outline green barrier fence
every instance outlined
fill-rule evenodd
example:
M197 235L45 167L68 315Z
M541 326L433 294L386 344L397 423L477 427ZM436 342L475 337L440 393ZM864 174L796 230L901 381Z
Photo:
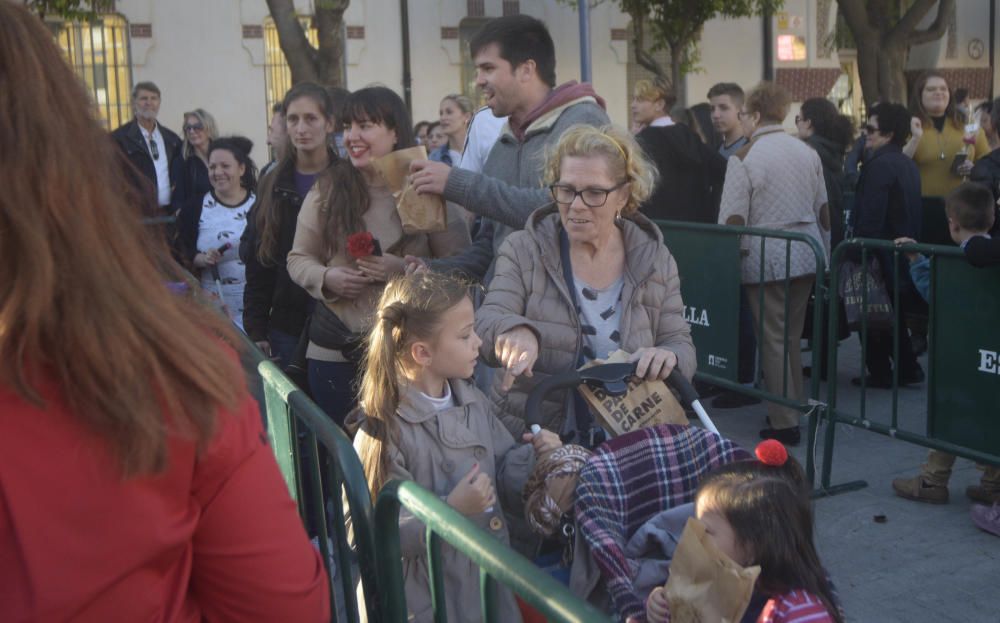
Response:
M369 621L378 621L378 589L372 504L362 466L348 437L322 410L251 343L245 338L244 348L262 384L263 398L262 410L266 421L271 445L290 491L297 501L305 524L317 539L320 552L330 577L335 577L330 562L335 561L340 580L340 595L335 596L331 585L331 604L342 603L342 608L334 608L334 621L338 610L351 622L359 621L359 609L353 574L353 563L342 493L348 504L359 573L366 598L364 606Z
M828 356L828 396L823 415L828 419L819 493L830 495L867 486L863 480L834 485L830 484L836 424L846 424L991 465L1000 465L1000 421L995 417L1000 391L1000 287L1000 268L977 269L968 264L961 249L954 247L914 244L898 247L886 240L853 239L841 243L834 252L831 274L833 283L838 283L844 263L860 260L860 266L866 267L878 251L889 255L893 269L908 270L908 260L901 254L916 252L927 254L930 261L927 418L926 433L900 429L899 424L899 369L894 365L889 423L868 418L867 399L871 391L862 383L858 413L838 406L837 349L830 349ZM837 295L830 299L828 331L833 339L838 320ZM900 322L900 282L897 278L891 294L896 323ZM866 317L862 316L862 362L867 348L869 330ZM893 331L893 361L899 361L899 336ZM867 290L860 305L867 309Z
M761 383L761 356L758 352L754 389L737 382L741 272L743 257L740 250L741 236L752 236L750 243L762 250L758 274L764 275L764 248L784 247L785 273L789 273L793 244L806 245L813 255L818 275L823 276L826 270L825 251L818 240L805 234L755 228L704 224L674 221L657 221L667 246L678 264L686 317L689 322L698 357L696 379L798 410L808 416L807 428L808 448L814 447L818 417L810 417L818 403L820 392L820 373L812 373L806 396L801 401L788 399L788 349L800 347L800 335L790 335L786 324L784 339L784 378L780 392L756 389ZM814 304L810 355L814 372L821 369L824 322L823 311L828 295L825 278L818 278L814 284ZM807 452L806 471L811 483L814 478L813 452ZM789 280L785 280L785 318L789 316ZM757 322L757 335L763 335L763 313ZM764 309L762 287L758 302L759 308Z
M483 620L487 623L497 621L494 598L498 584L505 586L538 611L551 623L608 623L609 617L576 597L563 585L507 546L482 530L429 491L412 482L392 481L385 486L379 494L375 510L375 525L380 536L378 562L382 612L386 623L404 623L407 619L399 535L399 510L404 507L426 525L427 558L435 623L442 623L447 620L445 596L446 592L440 560L440 546L442 540L468 557L480 567L480 583Z

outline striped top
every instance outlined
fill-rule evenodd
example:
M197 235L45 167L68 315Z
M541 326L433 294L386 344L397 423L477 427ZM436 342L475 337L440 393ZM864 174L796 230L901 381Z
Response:
M804 590L796 590L776 596L768 600L758 618L756 623L832 623L833 619L823 602L816 596Z

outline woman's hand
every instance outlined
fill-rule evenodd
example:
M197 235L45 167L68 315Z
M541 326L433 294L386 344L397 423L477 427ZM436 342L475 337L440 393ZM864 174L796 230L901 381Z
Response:
M917 117L915 116L911 118L911 136L913 140L919 141L923 134L922 121Z
M222 256L217 249L210 249L207 251L199 252L194 256L193 261L194 266L198 268L205 268L216 265L218 264Z
M677 357L675 353L669 350L661 348L650 347L639 349L629 357L628 362L638 362L636 370L636 377L650 381L662 380L666 379L677 364Z
M365 287L369 286L371 282L368 276L367 276L359 270L347 267L333 267L327 269L324 275L324 288L329 291L340 297L348 299L353 299L358 297Z
M379 256L367 256L356 260L358 268L361 272L372 281L381 282L386 282L398 275L404 274L406 267L406 263L404 259L392 254L386 254Z
M411 255L407 255L403 258L406 263L405 272L407 275L420 272L425 272L429 270L429 267L425 260L419 257Z
M974 163L967 159L956 167L956 173L960 176L965 177L971 174L972 170L974 167Z
M450 506L464 515L471 516L483 513L495 504L496 496L494 487L488 475L480 472L479 464L477 462L473 467L459 482L447 497L446 501Z
M542 454L562 447L562 442L558 435L554 432L542 429L537 433L523 433L522 440L527 443L532 443L536 457Z
M495 353L501 365L505 370L504 377L500 389L505 392L509 390L517 377L523 374L528 377L532 377L532 368L538 356L539 348L538 340L533 332L525 326L519 326L498 336L495 342Z
M657 586L650 594L646 602L646 616L648 623L666 623L669 619L669 605L665 593L665 589L661 586Z

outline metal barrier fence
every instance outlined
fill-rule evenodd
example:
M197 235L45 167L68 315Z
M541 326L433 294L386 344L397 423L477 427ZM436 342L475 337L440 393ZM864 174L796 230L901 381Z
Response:
M378 552L379 580L382 588L380 605L386 623L404 623L407 619L399 535L399 510L404 507L426 525L427 560L435 622L446 622L446 591L441 564L441 542L445 541L468 557L480 567L480 590L483 620L487 623L497 621L495 598L498 584L506 586L544 616L550 623L608 623L609 617L575 596L563 585L507 546L484 532L429 491L412 482L392 481L385 486L379 494L375 510L375 525L380 537Z
M667 246L678 264L686 318L690 324L698 358L698 371L694 378L726 389L772 402L807 414L807 448L814 448L818 419L813 411L819 403L824 331L823 312L827 298L825 250L815 238L804 234L756 228L671 221L657 221ZM806 245L812 254L817 268L813 289L814 298L811 347L812 372L806 396L801 401L788 398L789 353L791 348L800 348L800 335L789 335L788 322L785 326L781 392L758 389L762 372L762 352L758 347L753 388L737 382L740 300L742 283L741 270L744 259L740 249L740 238L751 235L751 243L760 249L759 276L765 273L765 250L776 244L784 247L784 269L786 275L790 273L793 244ZM807 455L806 470L809 481L813 482L815 469L811 450ZM785 319L789 316L789 279L784 279ZM759 287L758 308L764 310L764 289ZM763 312L757 322L757 336L763 335Z
M339 573L344 613L350 622L359 622L359 610L353 574L352 550L349 543L342 494L348 502L358 567L366 601L364 605L369 621L378 621L378 589L372 504L363 469L350 441L339 427L246 338L244 347L251 356L255 370L262 382L264 400L262 406L272 447L290 491L297 501L305 524L315 533L324 564L331 578L335 576L329 563L334 560ZM331 604L338 604L331 584ZM333 539L328 532L333 527Z
M837 363L839 350L833 348L828 351L828 397L823 410L827 421L819 494L830 495L864 487L867 482L855 481L837 485L830 485L836 424L846 424L983 463L1000 466L1000 424L995 416L1000 391L1000 268L976 268L967 263L962 250L955 247L921 244L896 245L888 240L852 239L843 242L834 250L830 283L838 283L845 263L858 261L862 271L861 283L866 283L871 260L882 254L884 264L890 256L891 275L898 276L909 264L900 254L914 252L927 254L930 262L927 384L928 388L926 434L899 429L899 375L900 339L909 339L895 327L904 320L900 309L901 279L892 279L893 328L885 330L892 333L892 390L889 424L868 418L866 374L863 369L859 413L849 413L838 405ZM828 329L832 341L837 329L839 296L830 296ZM861 314L862 367L866 358L870 332L867 314ZM869 309L867 288L862 290L861 310Z

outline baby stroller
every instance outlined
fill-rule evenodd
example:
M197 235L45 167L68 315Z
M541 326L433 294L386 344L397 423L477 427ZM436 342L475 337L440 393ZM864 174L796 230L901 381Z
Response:
M610 440L598 446L579 472L572 517L565 517L560 537L572 548L570 587L578 595L623 621L630 616L645 621L644 597L634 583L641 563L625 554L629 541L648 521L664 512L691 503L702 476L718 466L731 462L752 458L749 453L721 436L702 406L694 389L676 369L666 381L679 394L683 405L695 411L705 428L670 424L640 429ZM627 387L626 382L635 372L635 364L607 364L551 377L538 384L528 398L525 415L528 425L536 423L542 399L549 392L578 386L583 383L602 388L611 395L623 395Z

